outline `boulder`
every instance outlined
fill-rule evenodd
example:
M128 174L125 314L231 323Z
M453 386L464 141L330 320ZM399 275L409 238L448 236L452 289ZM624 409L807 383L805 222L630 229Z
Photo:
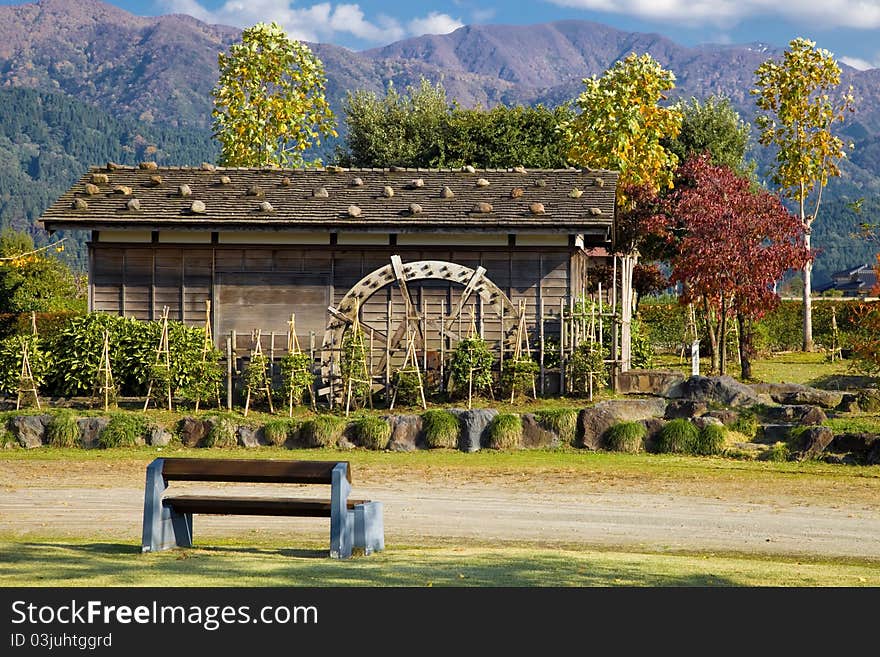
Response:
M814 457L823 452L827 446L831 443L834 437L832 431L829 427L821 426L811 426L799 433L798 440L798 449L800 452L800 458Z
M691 419L692 422L697 428L701 430L710 425L723 426L723 424L720 419L710 416L699 416Z
M168 445L173 439L173 433L162 427L153 427L148 434L149 445L156 447L163 447Z
M211 421L192 417L183 417L180 422L180 427L179 431L181 442L185 447L198 447L203 443L211 428Z
M857 400L859 410L866 413L875 413L880 412L880 391L876 390L863 390L858 393Z
M821 408L817 406L810 406L806 412L798 419L798 423L805 426L821 425L827 421L827 416Z
M718 419L723 425L728 426L732 424L738 419L739 415L735 410L728 409L711 410L704 414L704 417L713 417Z
M663 397L667 397L672 389L683 382L685 378L680 372L660 370L643 370L636 369L616 374L615 390L621 394L648 394Z
M236 431L238 445L249 448L260 447L261 445L265 444L262 427L257 428L245 425L240 425Z
M670 398L705 402L709 403L713 402L728 406L750 406L760 403L757 393L750 386L740 383L729 375L712 377L692 376L674 387L669 393Z
M388 418L392 431L388 446L388 449L392 451L412 451L426 447L424 439L423 428L423 422L420 415L393 415Z
M659 418L664 415L666 403L661 397L650 399L631 399L611 400L600 402L592 407L581 409L578 418L579 435L581 436L580 446L594 450L602 448L602 436L611 426L624 421L640 421L652 418Z
M44 444L48 443L47 430L51 417L47 415L21 415L12 418L11 426L13 435L21 446L28 449L40 447Z
M827 449L834 452L841 453L853 453L860 456L865 457L880 443L880 435L868 433L861 433L849 432L836 435Z
M472 409L468 410L456 409L448 409L458 417L461 425L460 446L461 450L467 452L474 452L479 450L484 442L483 438L487 427L491 421L497 414L497 410L493 409Z
M768 444L773 444L777 442L787 442L791 436L791 432L795 425L791 424L761 424L753 441Z
M817 406L800 404L798 405L790 405L772 406L766 409L762 414L767 421L778 423L794 423L806 426L821 424L827 420L827 417L823 410Z
M642 424L646 427L646 435L643 442L644 442L645 450L649 452L653 452L657 451L657 442L659 435L663 428L667 423L666 419L652 417L642 420Z
M683 400L673 400L668 403L664 415L664 419L671 419L684 418L688 419L704 415L708 410L708 405L705 401Z
M835 408L843 401L843 392L829 391L798 384L785 383L779 384L760 383L753 386L756 392L769 394L772 400L778 404L795 405L805 404L819 406L823 408Z
M555 446L559 445L559 436L554 432L544 427L532 413L525 413L521 415L523 429L522 442L522 446L526 448L539 448Z
M841 401L836 408L837 411L851 413L856 413L861 411L859 404L859 398L857 394L851 393L844 393Z
M880 441L874 441L869 449L865 458L865 462L869 465L876 465L880 464Z
M80 433L80 441L83 448L94 448L99 446L99 438L101 433L109 423L109 419L102 417L86 417L77 420Z

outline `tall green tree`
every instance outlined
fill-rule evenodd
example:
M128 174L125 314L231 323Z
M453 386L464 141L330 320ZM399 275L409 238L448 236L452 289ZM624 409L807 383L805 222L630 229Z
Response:
M274 22L270 24L259 23L243 31L241 43L232 45L228 54L218 54L219 80L212 92L214 107L212 114L214 134L221 146L220 164L227 166L270 166L297 167L318 162L305 162L303 154L310 147L320 145L321 137L336 136L334 116L325 97L326 80L323 64L305 44L288 38L281 26Z
M54 247L36 249L32 236L26 233L5 228L0 235L0 312L9 313L34 312L53 312L67 310L85 311L85 284L82 276L75 275L68 266L53 255Z
M746 158L749 145L751 126L742 119L727 97L712 95L702 101L694 97L686 101L680 101L673 106L681 113L682 119L680 131L676 137L664 137L661 142L667 150L675 154L679 161L683 162L692 156L708 153L712 165L725 166L741 174L750 174L754 166L747 163Z
M337 153L338 163L348 166L460 167L468 164L481 168L506 168L520 165L531 168L561 168L567 165L565 136L558 129L559 124L573 117L567 105L556 108L499 105L489 109L463 109L449 103L442 83L432 84L423 78L417 87L409 86L402 94L391 85L383 98L365 90L349 93L345 102L345 119L347 127L346 150Z
M846 156L843 140L833 132L854 106L852 89L839 93L841 69L829 51L817 48L814 42L801 37L791 41L781 60L770 59L761 64L756 71L756 88L751 91L762 114L757 117L761 145L776 147L775 169L772 178L783 194L796 202L807 249L811 248L812 225L818 216L824 188L830 178L841 174L837 163ZM813 351L811 289L812 260L808 260L803 269L803 351Z
M648 54L638 55L633 53L617 62L602 75L584 79L585 89L575 101L581 112L564 126L571 140L570 160L581 166L619 170L619 201L625 201L625 189L644 186L654 191L672 187L674 169L678 162L677 156L662 145L662 138L675 138L679 133L682 121L681 111L674 107L664 107L659 104L675 85L675 74L665 69Z

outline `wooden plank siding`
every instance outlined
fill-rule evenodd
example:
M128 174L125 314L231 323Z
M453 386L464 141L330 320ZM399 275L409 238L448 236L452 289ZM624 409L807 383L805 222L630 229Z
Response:
M537 345L538 331L536 318L542 299L546 315L558 315L561 300L568 302L584 287L592 260L577 248L564 246L506 247L345 246L229 245L217 244L115 243L91 242L89 255L93 263L90 294L93 310L122 314L144 320L160 318L163 306L170 307L170 317L190 325L204 324L206 300L212 300L212 330L220 348L232 329L241 337L239 348L246 348L252 329L260 328L265 336L275 331L277 349L284 350L289 315L296 312L299 343L308 349L310 332L315 332L319 349L327 321L327 305L337 305L352 286L367 274L388 264L391 255L399 254L404 262L438 260L487 269L486 276L507 294L517 308L521 300L526 308L533 346ZM438 317L442 300L448 314L459 302L463 286L434 280L411 282L408 287L418 310L427 303L429 317ZM392 300L394 327L404 315L404 304L396 284L375 293L361 309L363 321L379 333L385 334L387 302ZM466 335L472 314L489 342L499 343L502 333L501 319L481 304L476 294L470 298L462 313L461 329ZM428 326L428 352L440 352L440 330ZM377 363L385 353L381 335L373 343ZM544 333L548 338L558 336L558 322L547 322ZM512 328L512 318L506 317L505 329ZM457 321L451 331L458 333Z

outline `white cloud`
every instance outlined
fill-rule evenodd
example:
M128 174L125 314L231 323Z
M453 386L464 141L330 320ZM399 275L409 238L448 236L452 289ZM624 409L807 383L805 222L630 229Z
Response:
M295 39L313 42L338 42L348 36L370 43L385 44L410 36L425 34L445 34L463 25L460 21L448 15L434 11L423 17L410 20L404 25L393 17L381 14L374 17L367 17L359 5L350 3L336 4L322 2L306 6L299 6L291 0L230 0L213 10L207 8L197 0L160 0L161 5L168 11L190 15L205 22L245 27L261 22L277 22Z
M746 18L759 16L770 17L780 17L797 21L819 24L825 27L845 27L863 29L874 29L880 27L880 3L875 0L792 0L781 2L777 0L674 0L546 0L560 6L635 16L640 18L683 23L689 25L704 25L731 26Z
M857 57L841 56L840 61L845 64L859 70L866 70L880 67L880 63L875 62L873 63L867 60Z
M437 12L430 12L426 17L411 20L407 23L407 27L410 33L415 36L426 34L447 34L465 25L459 20L453 18L449 15Z

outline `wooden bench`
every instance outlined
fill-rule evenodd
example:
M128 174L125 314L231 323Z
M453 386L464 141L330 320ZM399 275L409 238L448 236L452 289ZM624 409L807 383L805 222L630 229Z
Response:
M330 557L349 558L353 548L360 548L367 554L384 549L383 508L381 502L349 499L351 488L351 469L347 462L323 461L287 461L248 459L158 458L147 467L143 519L142 552L153 552L178 547L192 547L193 528L192 515L200 514L330 517ZM272 484L281 483L330 485L330 499L212 495L166 495L169 481L232 482Z

